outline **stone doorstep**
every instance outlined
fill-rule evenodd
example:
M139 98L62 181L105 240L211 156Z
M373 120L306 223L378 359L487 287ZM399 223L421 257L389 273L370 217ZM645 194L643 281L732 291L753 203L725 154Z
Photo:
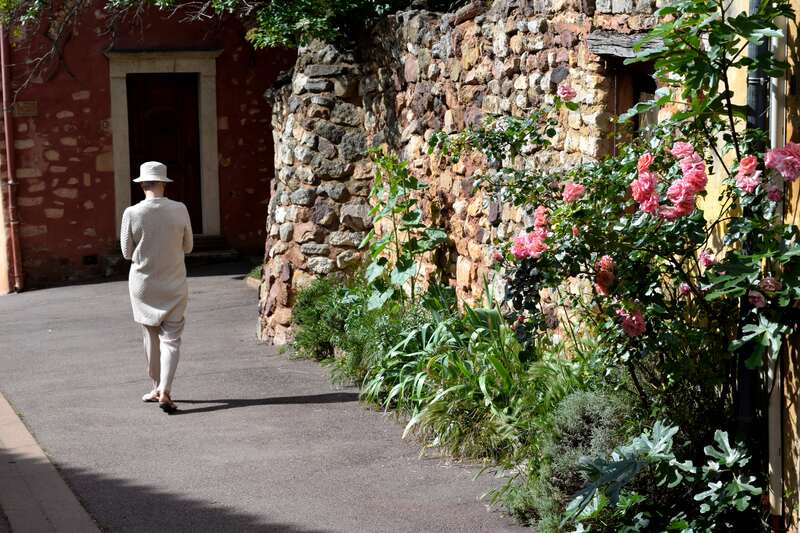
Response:
M0 504L13 533L75 532L86 533L100 533L100 530L85 510L2 394L0 394Z
M249 275L245 277L245 284L250 288L255 290L259 290L261 284L261 280L256 278L254 278Z

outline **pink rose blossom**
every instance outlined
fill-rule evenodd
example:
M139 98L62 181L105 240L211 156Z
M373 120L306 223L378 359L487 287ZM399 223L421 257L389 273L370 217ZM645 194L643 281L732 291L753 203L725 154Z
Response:
M685 296L691 293L691 288L688 283L683 282L684 283L679 284L678 291L681 296Z
M569 182L564 185L564 188L562 198L565 202L570 203L574 202L582 196L586 188L582 184L572 183L574 182Z
M595 287L598 293L602 295L609 295L610 286L615 282L615 276L613 272L615 265L613 258L607 255L603 255L595 264L595 270L597 271L595 283Z
M527 234L522 234L519 236L514 238L513 243L511 249L512 254L518 259L523 259L528 257Z
M762 279L759 283L759 287L766 292L779 292L782 288L782 283L775 278L771 276L767 276Z
M536 208L534 215L534 227L539 228L545 228L548 222L547 213L547 208L541 205Z
M705 168L694 168L684 173L683 179L692 191L694 194L704 190L707 184L708 180Z
M800 177L800 145L791 142L782 148L770 149L765 156L765 166L779 172L786 181L792 181Z
M679 204L687 201L691 199L693 201L694 190L692 188L684 179L676 179L669 187L666 194L667 198L674 204Z
M611 271L605 270L601 270L597 272L595 282L595 287L598 293L605 296L609 294L610 290L610 286L614 283L615 279L615 275Z
M546 226L541 226L536 226L534 230L526 234L524 233L514 239L511 251L514 256L518 259L533 258L537 258L550 248L545 242L548 235Z
M697 153L693 153L680 160L680 166L684 180L693 194L700 192L705 189L708 180L706 172L706 168L704 160Z
M642 211L649 213L656 213L659 203L659 197L656 190L657 180L656 175L646 169L639 173L639 177L632 182L630 186L632 196L639 206Z
M572 88L570 84L565 82L558 86L557 95L564 101L568 102L573 100L577 94L574 88Z
M677 158L684 158L690 156L695 153L694 147L690 143L684 142L679 142L675 142L671 150L672 155Z
M644 212L654 214L658 211L659 205L659 198L657 194L654 194L649 197L640 203L640 209Z
M758 164L758 158L753 155L748 155L743 157L739 163L738 170L738 174L746 175L747 176L752 175L756 171Z
M747 193L752 194L761 182L761 171L757 171L751 175L747 175L740 173L737 174L736 179L736 186L740 189Z
M595 266L596 270L613 272L615 265L613 258L607 255L603 255L597 262Z
M674 220L681 217L686 216L692 213L695 207L693 198L689 198L689 199L671 206L660 206L659 213L662 218L669 220Z
M761 171L756 171L758 164L758 158L753 155L747 155L740 160L736 178L736 183L737 187L749 194L753 193L760 183Z
M654 174L648 171L644 171L640 173L638 178L631 183L631 190L633 198L638 202L642 202L655 193L655 189L657 184L657 179Z
M637 169L640 174L643 172L647 171L654 160L654 157L648 152L640 157L637 164Z
M573 225L572 228L572 233L573 237L578 237L580 233L579 228L576 226L578 225Z
M759 309L763 308L767 305L766 300L764 296L761 292L754 290L750 290L748 293L748 300L750 304L754 307Z
M549 248L545 241L548 236L547 225L547 211L545 207L540 205L536 209L534 215L534 230L528 233L524 233L514 239L511 250L513 255L518 259L533 258L537 258Z
M783 192L782 188L772 184L767 186L767 196L770 201L775 202L780 202L783 196Z
M680 159L679 163L683 177L673 181L667 191L667 197L673 205L669 206L660 206L659 213L664 219L673 220L691 214L695 208L695 195L705 189L708 180L705 163L702 157L696 153L691 144L684 142L677 142L672 146L671 154ZM654 208L651 204L647 208Z
M708 268L716 263L716 259L713 254L712 254L706 249L701 252L699 258L699 262L704 268Z
M616 314L622 318L622 328L625 334L631 337L638 337L646 331L646 323L640 309L636 308L632 311L629 311L623 308L617 309Z
M682 173L686 173L694 169L700 169L705 170L705 163L703 159L698 154L693 152L693 153L686 157L680 159L679 163Z

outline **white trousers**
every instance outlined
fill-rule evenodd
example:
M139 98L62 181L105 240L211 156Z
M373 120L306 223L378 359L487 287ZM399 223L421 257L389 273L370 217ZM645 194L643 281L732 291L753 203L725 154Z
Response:
M148 373L153 382L153 386L161 392L170 393L180 354L181 336L185 322L182 318L180 321L164 321L158 326L150 326L142 324L144 348L148 363Z

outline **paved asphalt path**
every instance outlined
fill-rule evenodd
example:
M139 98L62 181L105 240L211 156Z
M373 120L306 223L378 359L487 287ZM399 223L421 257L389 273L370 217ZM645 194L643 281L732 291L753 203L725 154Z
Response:
M0 388L101 528L113 532L433 532L526 531L498 512L490 512L479 497L497 481L486 475L473 482L474 469L435 459L420 459L414 442L401 441L402 427L391 418L361 406L353 389L333 389L324 370L314 362L293 360L255 339L257 295L241 281L245 266L225 266L198 271L189 279L190 299L181 360L173 393L182 414L168 417L154 405L141 403L140 396L148 390L140 331L132 321L125 281L47 289L0 297Z

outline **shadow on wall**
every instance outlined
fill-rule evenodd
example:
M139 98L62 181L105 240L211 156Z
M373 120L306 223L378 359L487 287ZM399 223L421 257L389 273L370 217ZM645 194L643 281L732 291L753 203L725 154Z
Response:
M331 533L327 530L306 528L287 523L271 522L268 518L240 513L213 503L190 498L177 494L161 491L153 487L133 484L125 480L104 476L88 470L71 467L67 465L55 465L62 475L103 531L133 533L152 533L159 532L182 533L219 533L232 532L283 533ZM4 463L31 463L30 468L35 469L41 462L0 449L0 460ZM83 496L91 493L91 501L86 501Z

